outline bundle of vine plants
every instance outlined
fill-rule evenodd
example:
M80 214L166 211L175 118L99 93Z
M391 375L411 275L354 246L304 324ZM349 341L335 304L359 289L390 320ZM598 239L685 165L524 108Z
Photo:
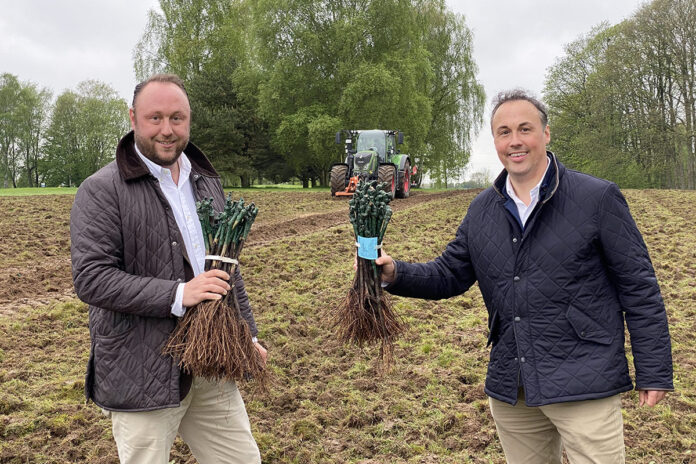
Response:
M345 343L352 343L362 348L365 345L380 343L380 359L385 367L390 365L393 358L393 343L403 331L403 322L393 310L389 297L382 288L381 273L375 261L379 255L382 242L393 211L388 205L391 198L385 190L387 186L376 181L360 180L353 197L349 203L349 216L353 229L357 251L357 268L352 286L343 302L339 305L335 321L339 339Z
M264 389L267 379L265 366L260 354L254 345L248 323L241 314L235 286L240 253L259 209L252 203L245 206L243 198L233 202L229 194L223 211L215 213L212 198L197 202L197 212L202 228L206 250L205 271L219 268L229 274L231 290L220 300L206 300L188 309L177 325L162 352L174 356L184 372L211 380L228 380L241 381L253 379Z

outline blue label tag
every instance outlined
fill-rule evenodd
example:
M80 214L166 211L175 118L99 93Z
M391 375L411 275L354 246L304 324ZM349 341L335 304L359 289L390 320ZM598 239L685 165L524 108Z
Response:
M373 260L377 259L378 255L377 248L378 242L377 244L378 237L365 237L357 236L358 250L358 257L366 259Z

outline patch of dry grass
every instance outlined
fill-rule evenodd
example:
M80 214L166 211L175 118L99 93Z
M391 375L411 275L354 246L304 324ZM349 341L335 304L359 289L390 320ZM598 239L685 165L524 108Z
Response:
M380 373L375 361L378 347L362 349L339 344L331 328L332 312L351 286L353 254L351 229L348 223L244 250L242 270L263 340L269 347L269 368L275 380L266 394L245 393L246 406L265 463L504 463L483 389L488 353L486 345L486 310L476 287L458 298L434 302L393 297L393 306L406 322L406 330L395 346L393 366L388 373ZM82 394L84 369L89 345L85 307L77 301L19 307L13 312L0 315L0 463L117 462L109 423L93 404L85 405ZM670 320L675 364L675 391L656 409L637 408L636 393L624 394L624 418L626 426L627 462L684 463L695 461L696 443L696 293L696 192L656 191L626 191L626 196L649 248L663 292ZM420 204L395 213L385 239L386 250L395 257L420 262L437 256L453 236L473 193ZM284 191L247 199L268 210L268 221L324 208L327 192L302 193L301 198ZM176 463L194 462L185 445L177 441L171 457ZM347 210L347 204L330 200L327 207Z

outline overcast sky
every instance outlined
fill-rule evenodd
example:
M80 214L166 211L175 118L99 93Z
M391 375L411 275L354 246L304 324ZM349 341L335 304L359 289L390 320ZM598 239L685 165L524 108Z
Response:
M130 103L135 81L131 54L145 27L148 10L158 4L158 0L0 0L0 73L10 72L23 81L31 81L51 90L55 97L67 89L74 89L82 80L97 79L111 85ZM615 24L628 17L643 4L643 0L493 0L447 0L453 11L464 14L474 36L474 57L479 69L479 80L485 88L487 105L483 128L475 141L470 172L487 169L495 176L501 167L493 147L488 118L490 100L498 91L514 87L524 87L541 96L546 71L563 52L563 46L603 21Z

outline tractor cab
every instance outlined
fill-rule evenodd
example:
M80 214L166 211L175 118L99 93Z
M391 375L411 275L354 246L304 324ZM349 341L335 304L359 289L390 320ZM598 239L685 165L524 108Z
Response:
M387 190L392 198L396 196L403 198L409 196L411 173L412 173L409 155L401 154L395 145L403 143L403 132L395 130L348 130L336 132L336 143L340 144L342 133L346 134L345 145L345 163L335 163L331 169L331 196L352 196L359 179L377 180L388 185Z
M360 132L357 142L357 153L369 151L378 154L380 163L386 163L388 144L385 140L390 137L381 130L367 130ZM393 134L391 137L391 144L393 148Z
M356 152L348 162L353 162L353 175L362 176L368 179L376 177L380 165L387 162L388 150L386 140L388 136L382 130L369 130L365 131L360 131L357 135Z

